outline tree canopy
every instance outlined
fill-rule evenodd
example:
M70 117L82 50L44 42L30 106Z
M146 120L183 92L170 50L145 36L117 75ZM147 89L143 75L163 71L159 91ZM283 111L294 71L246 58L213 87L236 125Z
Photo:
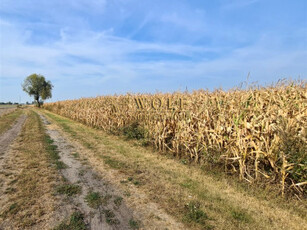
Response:
M23 84L22 86L24 91L28 93L30 96L34 96L34 100L37 102L38 106L39 107L40 107L41 103L40 99L44 100L52 97L52 90L53 86L50 81L46 81L45 77L43 75L37 74L33 74L31 75L30 75L25 79Z

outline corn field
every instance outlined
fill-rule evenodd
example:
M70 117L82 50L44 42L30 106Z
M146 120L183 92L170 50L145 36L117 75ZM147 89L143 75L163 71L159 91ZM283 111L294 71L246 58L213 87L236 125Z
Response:
M228 173L237 174L240 179L251 183L260 182L269 183L277 185L282 195L289 192L299 195L305 196L307 185L307 93L305 81L280 81L274 85L266 87L252 86L245 89L237 88L228 91L218 90L213 91L203 90L195 91L191 93L185 92L146 94L132 94L113 96L102 96L94 98L86 98L44 104L44 108L55 113L96 128L115 133L133 124L143 131L147 142L155 146L159 151L171 154L194 161L200 164L218 166L222 168ZM142 109L137 102L141 99L144 104Z

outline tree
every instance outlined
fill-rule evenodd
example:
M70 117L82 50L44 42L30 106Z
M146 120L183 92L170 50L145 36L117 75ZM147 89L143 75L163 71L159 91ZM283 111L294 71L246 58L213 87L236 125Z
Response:
M52 97L52 93L51 93L53 86L50 81L46 81L44 76L39 74L34 74L30 75L25 79L23 84L22 86L24 91L28 93L30 96L34 96L34 99L37 103L38 107L40 107L41 103L40 99L44 100Z

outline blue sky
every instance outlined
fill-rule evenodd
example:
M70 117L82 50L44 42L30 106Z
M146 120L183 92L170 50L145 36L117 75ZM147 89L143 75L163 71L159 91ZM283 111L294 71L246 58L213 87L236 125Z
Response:
M20 88L25 77L33 73L42 74L54 84L54 88L52 101L110 94L122 94L128 92L162 92L205 88L212 89L221 87L228 89L246 80L248 73L250 73L249 81L268 84L287 77L307 79L307 0L164 0L35 0L0 0L0 101L32 101Z

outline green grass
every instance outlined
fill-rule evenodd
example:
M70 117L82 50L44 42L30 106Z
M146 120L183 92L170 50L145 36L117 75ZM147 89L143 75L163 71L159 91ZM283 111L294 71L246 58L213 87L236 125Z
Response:
M9 208L2 213L1 212L0 217L5 218L6 218L7 215L12 215L16 214L19 210L19 207L17 203L14 203L10 205Z
M140 126L137 122L135 122L131 124L122 128L122 132L124 136L125 136L129 139L138 139L136 140L144 139L146 134L146 130Z
M65 184L61 185L56 188L56 192L60 194L64 194L68 196L73 196L81 193L81 187L79 185L69 184Z
M67 168L68 166L64 163L61 161L57 160L55 163L55 165L58 170Z
M109 202L109 201L112 197L112 195L108 194L106 194L106 195L102 197L101 202L104 206L107 206Z
M70 217L69 221L65 220L52 230L84 230L88 229L84 221L84 217L82 213L77 211L77 212L72 213L72 214Z
M135 179L132 177L128 177L127 181L122 181L122 183L125 183L130 182L135 185L137 186L141 185L141 182L140 181Z
M60 160L59 151L58 153L57 146L53 144L54 142L48 134L45 134L44 138L44 142L46 146L46 151L51 161L55 166L58 170L67 168L68 166Z
M79 153L75 152L76 153L72 153L73 157L77 159L81 158L80 157Z
M195 201L190 201L186 206L184 221L191 222L193 222L201 224L205 224L205 222L208 218L207 214L200 208L201 206L199 202Z
M180 183L180 187L181 186L188 189L195 189L197 187L197 183L189 178L187 179L182 183Z
M129 225L131 229L135 230L140 228L139 225L140 224L136 221L132 219L129 220Z
M115 218L115 215L113 211L109 210L104 210L105 219L108 224L111 225L117 225L119 224L119 220Z
M104 159L104 162L109 166L114 169L122 169L127 168L126 164L124 162L117 160L111 158L111 157L103 155L100 156Z
M78 176L84 176L86 172L86 170L84 169L80 169L78 174L80 175Z
M247 223L252 221L252 218L246 211L242 210L230 210L230 213L231 215L234 219L235 220L239 222L243 222Z
M116 198L115 196L114 203L116 207L119 207L120 206L123 200L123 198L118 196Z
M102 204L106 206L108 203L109 199L113 198L112 197L111 195L101 196L99 192L90 192L86 195L85 200L90 207L96 209L98 209ZM103 208L103 212L105 217L106 222L110 225L115 225L119 224L119 219L118 221L115 217L115 214L110 210L104 210ZM118 200L117 203L119 202Z
M100 194L98 193L100 192L90 192L86 195L85 200L90 207L96 209L102 204L102 198Z

